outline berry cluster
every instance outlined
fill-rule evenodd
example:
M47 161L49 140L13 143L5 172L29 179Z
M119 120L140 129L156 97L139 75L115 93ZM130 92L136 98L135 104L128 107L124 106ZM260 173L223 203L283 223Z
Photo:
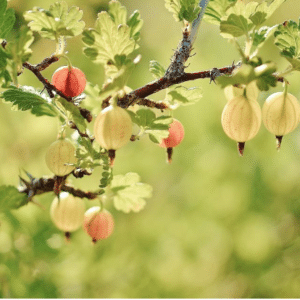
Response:
M262 109L257 101L258 95L258 89L254 81L252 82L246 86L229 86L224 89L225 95L228 101L223 110L221 120L223 129L228 136L237 142L240 155L242 156L243 154L245 142L256 136L260 128L262 120L268 131L275 135L277 142L277 147L279 150L283 136L293 131L299 123L300 119L300 105L296 97L287 92L286 88L284 92L278 92L271 95L265 101Z

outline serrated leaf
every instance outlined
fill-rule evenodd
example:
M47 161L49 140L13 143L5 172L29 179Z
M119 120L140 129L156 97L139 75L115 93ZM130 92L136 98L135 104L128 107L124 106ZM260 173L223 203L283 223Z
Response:
M174 88L172 88L167 92L166 97L166 101L172 105L190 105L195 103L201 99L202 97L202 93L200 89L196 87L192 88L187 88L182 86L178 86Z
M31 87L24 86L19 88L11 87L3 92L0 96L7 102L11 102L15 106L17 106L18 110L25 111L30 109L31 113L37 116L42 116L44 115L53 117L58 115L52 104L50 99L44 94L40 94L40 92Z
M158 79L164 76L165 72L165 69L161 64L154 60L151 60L149 64L149 70L154 77L154 78Z
M249 30L253 27L253 24L248 24L248 22L246 18L241 15L231 14L230 14L226 20L222 20L220 24L220 27L221 35L225 37L228 35L235 37L239 37L247 34Z
M79 108L72 103L67 101L66 99L60 97L59 99L58 97L58 102L62 105L67 112L68 119L73 121L81 132L85 132L86 130L86 123L84 118L81 114Z
M140 31L142 27L143 23L143 21L141 18L140 14L137 10L133 12L133 13L129 18L127 22L128 27L129 25L130 31L130 36L136 41L138 41L140 38Z
M125 7L121 5L122 4L118 1L110 1L109 3L109 7L108 12L111 17L113 21L116 25L125 24L126 24L127 15L127 11Z
M28 203L27 199L28 199L27 195L23 193L20 193L16 187L12 186L9 186L3 185L1 186L0 187L0 211L5 211L13 209L16 209Z
M10 8L6 10L7 11L3 14L4 15L0 14L0 38L4 39L11 30L14 24L16 19L14 10L11 8ZM4 2L6 2L5 0Z
M78 7L71 7L68 12L68 5L64 2L57 2L50 6L49 10L46 10L36 7L32 10L25 13L24 16L25 20L29 22L28 26L30 27L32 31L37 31L42 37L47 38L53 40L58 40L59 36L64 36L68 38L76 36L82 33L85 23L81 20L83 13Z
M217 25L219 25L223 16L226 15L226 11L232 6L235 4L237 0L210 0L205 12L204 19L207 22Z
M199 2L198 0L165 0L165 6L173 15L176 21L183 21L185 20L191 23L197 18L200 11Z
M116 209L128 213L132 211L134 212L138 212L143 209L146 203L145 198L149 198L152 197L152 188L150 185L146 184L140 182L140 176L135 173L128 173L125 175L115 175L111 183L111 190L114 194L113 199L114 205Z
M281 50L280 54L284 57L290 62L294 69L300 71L300 18L299 21L299 27L296 22L290 20L279 26L278 27L274 34L275 38L275 45Z
M103 63L116 64L115 57L117 55L121 56L122 55L128 56L130 54L135 50L136 42L130 37L130 28L126 25L117 26L113 21L107 12L100 12L97 19L95 29L91 29L83 31L83 42L88 46L84 49L84 53L92 60L96 63Z
M253 41L253 47L261 47L264 43L268 37L270 37L272 33L273 33L276 28L276 26L271 27L263 26L258 30L254 31L251 35L251 37Z

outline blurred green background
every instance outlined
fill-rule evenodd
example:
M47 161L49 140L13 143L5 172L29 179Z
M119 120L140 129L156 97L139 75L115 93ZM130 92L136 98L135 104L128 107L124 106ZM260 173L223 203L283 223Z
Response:
M118 150L113 174L140 173L143 182L151 184L154 189L153 195L142 212L125 214L117 211L109 203L107 207L115 216L115 231L110 238L92 245L89 237L81 230L75 232L70 243L65 243L63 235L50 221L49 208L54 195L49 193L36 198L46 209L31 205L1 215L0 238L0 297L41 298L182 298L285 297L300 298L300 241L299 230L300 208L300 136L299 129L284 137L281 150L276 152L275 139L263 126L257 136L246 144L244 157L238 156L235 142L229 139L222 130L220 119L226 101L220 88L206 79L189 82L186 86L200 86L203 90L203 97L196 105L179 108L173 115L185 125L185 138L181 145L175 149L172 164L167 164L165 151L144 138ZM44 158L47 147L56 139L57 123L50 117L36 117L27 112L12 111L10 104L1 103L0 116L0 184L17 185L20 167L37 177L51 174L46 166ZM130 88L137 88L153 80L148 68L149 60L155 59L167 68L171 56L181 36L181 26L174 21L172 15L165 9L163 0L122 0L130 14L137 8L145 21L142 31L140 52L143 59L135 70L129 83ZM194 47L195 56L189 59L188 72L226 66L239 59L237 51L218 34L218 29L213 25L202 23L200 32ZM81 37L76 37L68 43L69 56L75 66L83 70L89 82L102 84L104 72L101 66L95 65L83 55ZM97 12L107 8L108 1L95 0L75 1L67 0L68 5L78 5L84 12L83 19L89 27L93 27ZM300 0L287 0L265 25L272 25L290 19L297 21L300 14ZM18 27L22 22L22 13L37 5L47 9L53 1L21 0L11 0L8 5L16 10ZM38 38L32 47L33 54L29 62L37 63L54 52L54 43ZM264 59L276 59L280 71L288 65L280 57L271 40L260 54ZM92 176L79 180L73 179L73 185L86 190L97 189L100 174L97 170ZM290 84L289 92L300 98L300 74L294 74L288 77ZM40 82L26 69L20 79L20 84L41 87ZM61 61L44 71L43 75L50 79L53 72L66 62ZM259 96L260 105L269 94L283 89L279 86ZM152 99L163 99L165 93L158 93ZM87 208L98 204L94 201L86 201Z

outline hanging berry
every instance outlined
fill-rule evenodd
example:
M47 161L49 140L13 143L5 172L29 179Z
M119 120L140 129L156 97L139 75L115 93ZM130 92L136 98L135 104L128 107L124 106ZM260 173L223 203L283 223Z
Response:
M73 144L67 139L58 139L50 145L46 153L46 163L48 167L55 175L59 176L63 176L68 174L74 170L75 166L69 164L77 164L77 159L75 155L75 148Z
M85 212L84 217L84 229L87 233L88 235L92 237L92 241L95 243L99 240L108 238L113 232L114 226L114 221L113 217L110 212L105 209L101 210L100 207L96 206L92 207Z
M50 208L50 216L53 222L57 228L65 232L67 238L71 234L69 233L78 229L82 226L84 218L85 208L85 204L82 199L66 193L62 193L59 200L56 196L53 201Z
M95 120L94 129L94 133L96 141L100 144L100 146L108 150L111 161L112 165L114 160L115 155L115 151L128 143L130 139L132 132L132 122L130 117L126 110L116 106L112 106L112 105L102 110Z
M263 122L268 131L275 135L277 140L277 148L279 149L281 144L282 138L285 135L291 132L298 126L300 119L300 105L296 97L289 93L279 92L274 93L267 98L263 106L262 112L262 116Z
M167 161L170 163L172 159L173 147L175 147L179 145L182 141L184 137L184 128L181 122L176 119L173 119L173 121L170 125L169 130L169 135L168 137L163 139L161 143L159 145L160 147L167 148Z
M224 131L230 138L238 142L238 147L239 153L242 157L244 148L245 142L253 138L257 133L260 127L261 123L261 109L257 101L247 99L243 96L238 96L228 102L223 109L222 116L221 120Z
M80 69L73 67L63 66L56 70L53 75L51 83L60 91L64 94L69 97L74 97L79 95L84 91L86 84L86 79L84 74Z

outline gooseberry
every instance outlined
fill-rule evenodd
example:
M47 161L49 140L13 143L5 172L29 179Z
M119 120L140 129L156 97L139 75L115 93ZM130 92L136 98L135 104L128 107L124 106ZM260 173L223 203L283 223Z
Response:
M99 240L108 238L112 233L114 228L114 221L113 217L110 212L105 209L101 210L99 206L94 206L87 210L84 215L84 221L83 226L88 235L92 237L92 240L94 243Z
M243 96L238 96L228 102L225 106L223 110L221 120L224 131L230 138L238 142L238 147L240 155L243 155L243 151L245 142L251 139L258 133L261 123L261 109L257 101L247 99Z
M51 83L60 91L67 96L72 97L78 96L79 95L84 91L86 84L86 79L84 74L80 69L73 67L69 68L68 66L64 66L59 68L53 74Z
M174 119L169 128L169 135L168 137L163 139L161 143L158 145L161 147L168 148L172 148L178 146L182 141L184 137L184 128L181 122L176 119Z
M75 148L73 144L67 139L58 139L50 145L46 153L46 158L45 156L46 163L48 167L55 175L59 176L63 176L68 174L74 170L77 159L75 155ZM74 165L68 165L72 163Z
M300 119L300 105L296 97L289 93L279 92L274 93L267 98L263 106L262 111L262 116L263 122L268 131L272 133L276 136L278 149L280 147L281 141L283 136L291 132L296 128L299 123Z
M50 208L50 216L53 222L57 228L67 233L73 232L81 227L83 223L85 210L85 205L83 200L70 194L66 193L62 193L59 200L57 196L53 201Z

